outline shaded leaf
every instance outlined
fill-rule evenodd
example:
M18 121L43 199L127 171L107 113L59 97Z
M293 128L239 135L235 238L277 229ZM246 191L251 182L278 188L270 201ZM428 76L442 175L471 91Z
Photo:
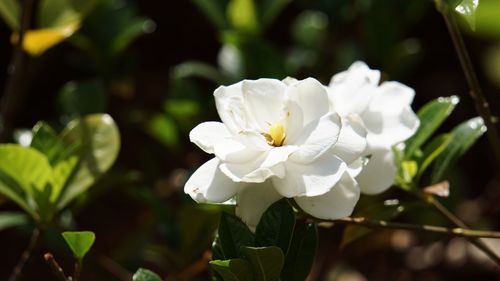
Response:
M18 1L14 0L3 0L1 1L0 2L0 15L11 29L14 30L18 30L19 28L20 10L20 6Z
M486 132L486 127L482 118L480 117L476 117L462 123L453 129L451 133L452 138L449 145L446 148L439 156L436 160L432 170L431 182L436 183L442 181L446 172L450 168L451 168L462 155L470 149L470 148L477 140L481 136Z
M269 207L262 216L256 228L256 237L255 244L260 247L267 246L279 246L285 255L288 251L292 237L295 223L295 216L292 208L285 198L276 202Z
M273 246L269 247L243 247L242 250L245 256L249 261L251 265L254 278L257 281L275 281L279 280L280 276L284 263L284 257L283 253L280 248Z
M1 213L0 214L0 231L10 228L25 225L29 222L28 218L25 214L16 212L3 212Z
M134 274L132 279L134 280L132 281L162 281L162 279L155 273L147 269L141 268L139 268Z
M64 239L70 248L75 257L80 260L83 259L86 254L92 246L95 240L95 234L90 231L81 231L79 232L63 232L62 235Z
M240 256L240 248L244 246L253 246L255 242L254 241L254 235L246 225L238 218L232 215L222 212L218 233L223 254L225 259L229 259L236 258Z
M260 17L262 25L263 27L270 25L273 21L286 6L287 5L292 1L290 0L261 0L258 4L258 13Z
M61 134L62 139L67 143L81 142L82 144L79 154L79 161L77 169L75 173L68 181L62 193L57 207L61 209L77 196L86 190L109 169L114 162L118 155L120 147L120 137L118 129L113 119L108 114L93 114L74 120L69 123Z
M415 135L406 141L405 155L407 159L411 157L417 149L421 147L428 139L446 119L451 113L460 100L457 96L452 96L447 98L441 97L426 104L419 110L417 114L420 120L420 125Z
M63 142L59 138L55 131L47 123L43 122L39 122L33 127L32 131L33 137L30 146L43 153L48 159L52 166L62 158L61 156L65 148Z
M312 267L314 261L318 243L318 239L317 226L314 224L303 224L298 226L293 236L289 251L286 257L286 261L281 276L281 280L296 281L302 281L306 279Z
M58 94L58 99L62 112L72 117L73 117L96 113L101 113L105 111L107 102L106 95L103 83L98 80L89 80L85 81L71 81L65 84L60 90Z
M444 134L437 136L424 147L423 152L423 156L421 161L419 165L419 176L422 175L429 166L446 148L451 142L453 138L451 134Z
M198 6L198 7L212 23L216 27L220 30L227 28L228 24L226 18L226 8L229 0L209 0L211 1L203 0L192 0L193 3Z
M253 281L251 268L249 263L243 259L237 258L238 259L222 260L215 260L210 262L211 268L221 276L224 281Z

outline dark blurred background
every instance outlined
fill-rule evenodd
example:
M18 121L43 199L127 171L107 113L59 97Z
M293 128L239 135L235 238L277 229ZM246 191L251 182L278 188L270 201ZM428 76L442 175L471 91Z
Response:
M64 213L60 221L49 231L26 266L23 280L55 280L42 258L44 252L51 250L64 268L71 269L71 257L57 233L62 229L93 230L97 235L96 245L86 259L82 280L126 280L140 266L153 269L169 280L209 280L206 259L220 211L219 207L197 206L183 192L183 184L189 174L210 157L188 142L188 132L199 122L218 119L211 93L219 85L233 83L246 78L314 77L327 84L333 74L345 69L355 60L363 60L373 68L382 70L384 79L401 81L416 90L414 109L439 96L460 95L461 102L441 130L448 131L459 123L477 115L451 41L441 16L435 9L432 1L410 0L307 0L285 1L277 8L270 7L265 0L257 1L260 25L253 24L244 4L217 15L210 3L216 6L227 5L228 1L169 1L95 0L89 11L81 15L81 27L72 36L28 60L23 77L23 87L12 123L13 131L8 141L14 142L40 119L59 129L74 115L98 112L108 112L118 124L122 139L121 153L112 170ZM499 269L465 240L397 231L377 232L341 247L343 226L321 229L319 254L313 269L311 280L500 280ZM500 214L500 184L495 179L494 160L487 140L484 136L460 161L450 174L451 196L442 202L466 222L476 227L498 229ZM494 114L500 111L500 20L490 16L494 7L500 16L500 6L494 0L480 2L475 33L463 24L467 47ZM0 232L0 279L5 280L28 242L29 230L20 228ZM12 51L11 30L7 24L0 22L0 85L5 86ZM400 215L407 221L448 226L447 222L423 206L417 206ZM392 189L382 195L362 199L368 202L397 198L403 201L407 198L403 192ZM15 205L2 201L0 210L15 210ZM500 242L488 241L499 252Z

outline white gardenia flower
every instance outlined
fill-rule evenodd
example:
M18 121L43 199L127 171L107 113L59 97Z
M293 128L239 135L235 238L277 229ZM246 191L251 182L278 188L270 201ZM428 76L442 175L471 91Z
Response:
M379 84L381 73L377 70L372 70L364 62L354 62L348 70L337 74L333 76L328 88L332 112L338 112L341 116L356 114L362 119L367 132L368 147L364 154L371 157L367 164L356 178L363 193L376 194L385 190L392 185L396 174L396 168L392 146L409 138L415 133L419 125L419 120L410 107L414 97L414 90L398 82L390 81Z
M284 197L293 198L302 209L315 217L327 219L336 219L350 215L359 197L360 190L357 183L353 178L356 170L347 168L350 164L361 156L367 145L366 132L359 117L342 117L330 109L327 89L313 78L298 81L290 78L283 81L272 79L247 80L228 86L221 86L214 93L217 110L222 122L209 122L201 123L190 132L190 140L208 153L214 154L215 157L204 164L190 177L185 186L185 190L196 202L221 203L234 198L237 204L236 213L251 227L255 227L264 211L274 202Z

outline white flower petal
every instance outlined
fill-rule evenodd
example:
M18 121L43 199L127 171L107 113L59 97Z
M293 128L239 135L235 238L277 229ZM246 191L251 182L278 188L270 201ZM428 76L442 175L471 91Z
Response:
M315 161L305 165L299 164L292 161L288 161L284 163L285 171L285 175L283 178L273 177L272 180L277 191L285 197L289 198L299 196L316 196L321 195L329 191L339 180L341 176L347 168L345 163L339 158L329 153L326 153Z
M245 80L242 84L243 96L248 115L252 116L258 125L261 132L267 132L270 125L271 125L281 122L285 116L285 108L287 96L286 95L286 85L281 81L274 79L259 79L257 80Z
M405 108L406 108L412 103L415 93L413 89L401 83L393 81L389 81L383 83L377 88L376 93L369 106L370 111L390 112L397 113L401 112Z
M221 203L226 201L233 197L242 186L242 184L234 182L221 172L219 168L219 161L217 158L213 158L198 168L191 176L186 183L184 188L184 192L190 195L197 203Z
M236 215L242 219L253 231L257 226L263 214L269 206L270 206L275 202L282 198L282 197L274 188L270 181L264 181L266 182L255 184L248 184L238 192L236 197L237 203L235 211Z
M217 111L222 121L231 133L235 134L241 131L255 129L256 125L252 121L247 115L243 100L242 87L243 81L229 86L221 86L214 91L214 95Z
M355 180L348 173L344 173L340 181L328 192L320 196L310 197L296 197L295 200L302 210L315 217L322 219L326 219L333 220L349 216L352 212L356 204L359 199L360 193L359 187Z
M226 127L223 123L219 122L205 122L200 124L193 128L189 134L190 141L194 143L203 150L208 153L214 153L213 148L215 143L227 137L230 137L230 134Z
M380 72L376 70L371 70L364 62L355 62L350 66L348 70L337 74L333 76L329 85L328 92L333 109L342 115L352 113L362 113L368 106L374 94L380 78Z
M368 131L368 135L367 137L369 146L391 146L407 139L415 133L419 126L419 119L409 106L397 114L389 112L381 111L376 112L374 111L367 111L362 116L365 126Z
M244 163L256 159L262 152L250 148L246 146L237 140L233 138L228 138L218 141L220 142L215 143L214 148L214 153L220 160L224 162L239 163Z
M311 163L320 157L336 143L339 136L341 125L341 120L337 113L330 113L313 122L309 123L306 127L304 127L294 144L295 145L299 146L299 149L290 156L290 159L295 162L303 164Z
M302 116L303 126L304 126L318 119L329 112L329 104L328 93L322 84L313 78L307 78L289 86L288 90L289 100L299 104L302 112Z
M339 157L343 160L348 164L350 164L361 156L365 150L367 146L367 139L366 141L367 132L360 117L357 115L351 115L353 114L342 117L342 126L338 140L335 144L330 151Z
M240 142L244 145L258 151L266 151L272 148L267 142L264 136L260 133L253 131L243 131L235 135L235 139Z
M284 168L282 163L286 161L291 153L292 153L298 148L293 146L283 146L274 148L266 152L262 152L259 157L252 161L244 163L230 163L228 162L221 164L221 170L235 182L247 182L260 183L272 176L283 177L284 175Z
M363 193L368 194L377 194L382 192L389 188L393 184L396 173L396 167L394 163L394 156L392 150L389 148L379 148L375 149L372 149L368 152L371 156L367 164L356 178Z
M365 165L365 161L364 157L360 157L348 165L347 170L347 171L350 175L350 176L355 178L357 176L361 173L363 168Z

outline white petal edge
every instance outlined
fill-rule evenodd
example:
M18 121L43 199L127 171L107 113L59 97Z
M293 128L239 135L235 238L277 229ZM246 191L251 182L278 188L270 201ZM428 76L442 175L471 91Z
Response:
M357 114L350 114L342 117L342 127L337 141L330 151L335 155L339 157L343 160L349 165L357 159L362 156L367 147L367 138L366 140L367 133L362 120Z
M347 170L347 165L339 158L330 153L326 153L315 161L305 165L299 164L292 161L284 162L285 172L284 178L272 177L273 184L278 192L285 197L290 198L298 196L316 196L324 194L331 190L335 184L339 181L342 175Z
M189 135L190 141L194 143L205 152L210 153L214 153L214 144L226 138L231 136L228 130L224 124L219 122L208 121L210 122L205 122L198 125L190 131Z
M220 203L225 202L234 196L242 186L243 184L235 183L219 170L219 166L220 162L217 158L213 158L202 165L193 173L184 186L184 192L192 197L192 199L199 203Z
M374 111L391 112L398 113L411 104L413 100L415 95L415 91L411 88L401 83L394 81L388 81L383 83L378 87L374 96L369 106L369 110Z
M274 188L270 180L265 182L256 184L248 184L238 192L236 199L237 203L235 211L236 215L239 217L254 231L266 209L275 202L282 198L282 197Z
M366 153L371 154L369 161L356 178L359 184L362 193L372 195L380 193L392 186L396 175L396 167L394 163L394 156L391 148L376 148Z
M298 197L294 198L299 207L307 213L317 218L332 220L343 218L351 215L355 206L359 199L360 195L360 190L356 181L346 172L343 175L340 181L328 192L320 196L310 197Z

